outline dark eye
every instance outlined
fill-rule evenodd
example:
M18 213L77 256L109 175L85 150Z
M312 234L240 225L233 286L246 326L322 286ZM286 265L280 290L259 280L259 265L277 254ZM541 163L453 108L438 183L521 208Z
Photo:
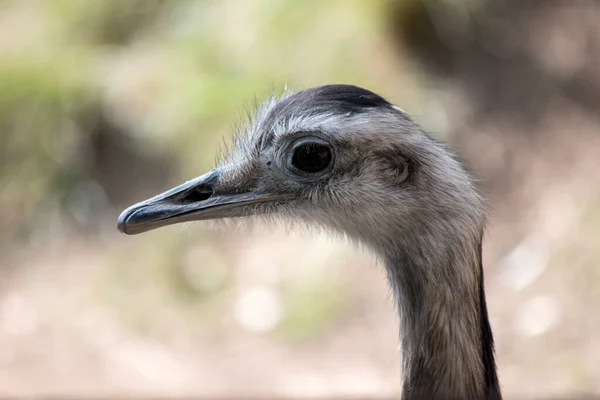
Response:
M332 157L331 151L329 147L320 143L303 143L295 148L292 158L292 165L299 170L304 172L313 173L324 170L331 163Z

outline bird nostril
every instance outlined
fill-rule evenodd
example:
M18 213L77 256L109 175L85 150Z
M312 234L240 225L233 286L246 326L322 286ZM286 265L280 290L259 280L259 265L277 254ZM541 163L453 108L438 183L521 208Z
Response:
M203 201L208 199L212 196L214 192L212 188L207 186L200 186L195 188L184 195L183 197L179 199L179 202L184 204L198 202Z

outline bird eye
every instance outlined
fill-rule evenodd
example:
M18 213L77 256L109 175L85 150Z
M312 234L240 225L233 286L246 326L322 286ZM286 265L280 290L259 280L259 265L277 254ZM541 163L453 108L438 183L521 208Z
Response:
M332 154L329 147L320 143L310 142L301 144L295 148L293 154L291 162L294 167L303 172L313 173L321 171L328 167L332 159Z

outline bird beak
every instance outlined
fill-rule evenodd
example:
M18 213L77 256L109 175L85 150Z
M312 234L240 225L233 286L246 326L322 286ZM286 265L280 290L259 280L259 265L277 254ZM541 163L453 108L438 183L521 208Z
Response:
M122 212L118 219L118 229L123 233L130 235L137 234L165 226L183 222L247 216L258 213L257 207L246 207L262 203L270 203L284 199L280 196L257 194L252 190L242 191L239 184L227 184L220 181L221 171L217 169L147 200L134 205ZM231 186L230 191L227 186Z

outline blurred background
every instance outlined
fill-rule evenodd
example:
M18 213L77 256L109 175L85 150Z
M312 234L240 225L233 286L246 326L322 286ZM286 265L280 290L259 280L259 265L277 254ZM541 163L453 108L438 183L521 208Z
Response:
M600 9L597 1L448 0L444 1L282 0L163 1L157 0L1 0L0 11L0 396L227 396L372 397L398 395L400 388L400 355L397 348L397 320L383 270L370 255L329 238L301 235L275 226L251 232L214 229L202 224L169 227L131 238L118 233L115 220L122 208L207 171L247 105L289 85L297 89L330 83L351 83L373 90L411 113L428 131L451 144L469 164L489 202L490 216L484 247L488 303L496 339L500 379L507 397L532 398L600 392Z

